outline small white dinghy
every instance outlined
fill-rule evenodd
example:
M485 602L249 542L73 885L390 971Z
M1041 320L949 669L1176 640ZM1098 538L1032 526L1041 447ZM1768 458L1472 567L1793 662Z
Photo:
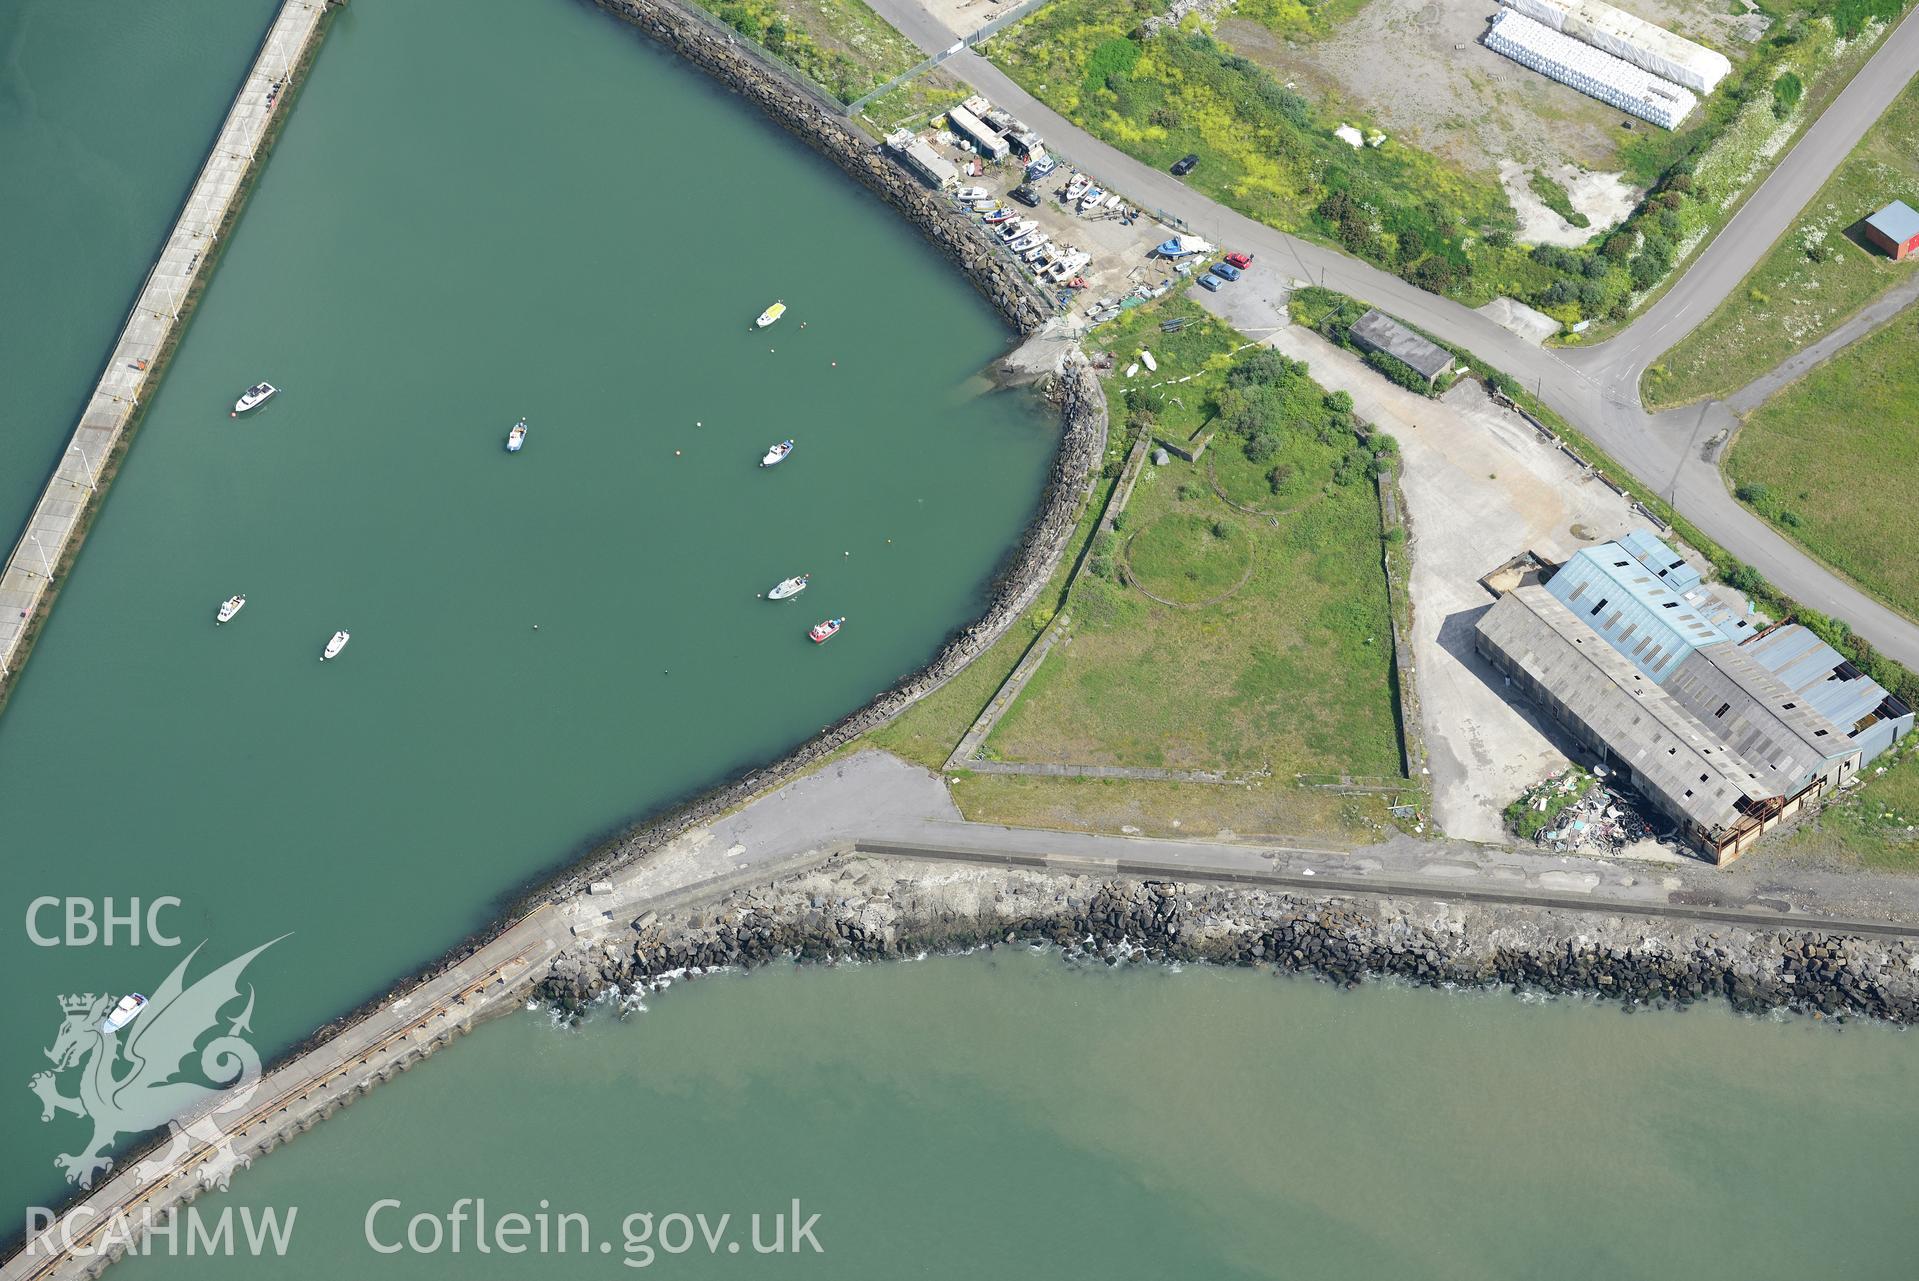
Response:
M784 461L791 453L795 444L794 440L790 439L771 447L763 457L760 464L761 467L772 467Z
M1157 363L1154 357L1150 351L1146 349L1141 349L1140 352L1141 361L1149 371L1157 372Z
M783 600L796 596L805 590L808 585L810 575L802 574L782 581L769 591L767 596L768 600Z
M335 633L327 644L321 656L322 662L335 658L346 646L350 639L350 633L344 629Z
M141 994L133 993L122 997L115 1007L101 1022L100 1029L101 1033L111 1034L124 1028L138 1016L148 1002L148 998Z
M244 594L229 597L219 608L216 615L216 626L232 620L246 604L246 598Z
M254 409L278 393L278 389L269 383L263 382L250 387L236 402L231 416L236 417L240 414Z

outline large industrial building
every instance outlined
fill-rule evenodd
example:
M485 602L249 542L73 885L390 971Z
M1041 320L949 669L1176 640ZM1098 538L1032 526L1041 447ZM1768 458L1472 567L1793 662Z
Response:
M1838 787L1913 727L1913 711L1801 625L1785 624L1762 629L1705 588L1697 571L1665 544L1642 532L1583 550L1548 574L1528 574L1481 618L1476 628L1476 649L1608 768L1675 824L1684 838L1720 863L1729 861L1812 799Z

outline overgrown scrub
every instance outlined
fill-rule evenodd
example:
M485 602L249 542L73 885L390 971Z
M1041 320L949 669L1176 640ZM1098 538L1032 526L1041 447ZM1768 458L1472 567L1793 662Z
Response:
M1529 176L1529 188L1550 209L1570 225L1576 228L1588 228L1591 220L1572 205L1570 195L1561 183L1539 170L1533 170Z
M1222 362L1207 360L1181 394L1210 401L1221 410L1214 443L1198 466L1177 459L1143 472L1113 547L1097 550L1110 567L1078 578L1066 606L1074 621L1073 643L1055 649L988 741L988 750L1002 759L1233 770L1271 768L1276 789L1292 773L1396 774L1399 766L1391 640L1377 498L1368 478L1375 456L1356 436L1349 408L1307 378L1303 367L1265 349L1246 348ZM1292 497L1281 513L1248 515L1223 502L1210 483L1209 462L1227 493L1240 484L1263 498L1267 474L1281 464L1293 468ZM1129 351L1170 311L1176 319L1190 304L1170 299L1171 308L1144 308L1115 345ZM1248 459L1248 447L1275 451L1264 465ZM1157 604L1138 588L1184 606ZM1244 342L1227 330L1226 347Z
M920 52L861 0L698 0L725 23L787 63L842 102L849 103L921 61Z
M1195 25L1145 38L1140 24L1164 8L1154 0L1060 0L989 44L988 52L1038 97L1148 163L1164 168L1190 151L1203 158L1187 181L1226 203L1283 229L1311 232L1435 289L1455 289L1470 275L1469 241L1483 227L1511 226L1511 215L1498 188L1402 143L1355 149L1334 137L1314 105ZM1271 7L1270 21L1307 35L1321 19L1303 6Z

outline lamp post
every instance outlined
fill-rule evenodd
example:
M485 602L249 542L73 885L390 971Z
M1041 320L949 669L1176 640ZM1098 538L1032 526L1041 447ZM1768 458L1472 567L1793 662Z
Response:
M51 564L44 547L36 535L30 533L27 538L34 543L42 558L45 578L51 584L54 580Z
M83 448L76 442L70 445L69 452L76 452L80 455L89 490L97 496L97 485L93 468Z

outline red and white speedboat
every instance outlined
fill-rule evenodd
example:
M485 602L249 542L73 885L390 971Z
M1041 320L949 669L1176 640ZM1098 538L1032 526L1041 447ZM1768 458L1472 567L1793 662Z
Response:
M816 643L822 643L834 636L843 625L845 621L844 617L840 617L821 621L812 627L809 632L810 639Z

